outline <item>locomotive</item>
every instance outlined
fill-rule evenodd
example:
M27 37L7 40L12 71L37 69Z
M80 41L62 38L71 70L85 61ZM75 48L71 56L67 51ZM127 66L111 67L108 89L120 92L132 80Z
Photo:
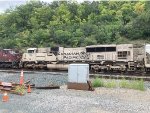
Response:
M51 69L66 70L68 69L68 65L72 63L88 63L90 66L90 70L93 71L104 72L109 71L130 72L139 71L150 72L150 44L111 44L107 45L93 45L84 47L70 48L59 47L39 48L31 48L27 49L27 52L22 55L21 64L23 68L44 69Z
M1 49L0 52L0 68L18 68L20 67L19 63L20 65L21 56L19 52L15 50L11 49Z

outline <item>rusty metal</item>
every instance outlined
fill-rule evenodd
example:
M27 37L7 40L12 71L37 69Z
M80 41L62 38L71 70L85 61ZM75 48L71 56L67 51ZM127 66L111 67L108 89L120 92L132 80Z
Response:
M86 83L78 83L72 82L68 82L67 84L67 88L70 89L83 90L89 90L89 85Z
M60 89L60 86L51 85L49 86L38 86L34 88L38 89Z
M87 83L89 87L89 91L94 91L95 90L92 85L91 81L88 80Z
M21 95L25 95L21 93L15 91L16 86L20 86L20 84L19 83L9 82L0 82L0 92L8 92L14 94ZM24 83L26 89L28 86L30 85L28 84L30 81L29 79L28 81ZM30 84L31 88L34 88L35 86L35 84Z

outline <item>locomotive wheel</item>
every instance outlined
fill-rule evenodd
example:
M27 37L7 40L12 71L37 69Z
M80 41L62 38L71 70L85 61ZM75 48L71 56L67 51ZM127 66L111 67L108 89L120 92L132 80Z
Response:
M35 64L32 64L32 69L34 69L35 71L36 67Z

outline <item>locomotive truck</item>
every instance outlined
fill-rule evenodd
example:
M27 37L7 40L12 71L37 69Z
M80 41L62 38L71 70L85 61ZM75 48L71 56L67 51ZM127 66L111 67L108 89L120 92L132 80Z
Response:
M21 63L23 68L30 68L37 69L35 68L46 69L51 69L66 70L68 69L68 65L72 63L88 63L90 66L90 70L93 71L99 71L97 72L104 71L120 71L118 72L139 71L150 72L150 44L110 44L108 45L93 45L84 47L70 48L59 47L39 48L31 48L27 49L27 52L22 55Z

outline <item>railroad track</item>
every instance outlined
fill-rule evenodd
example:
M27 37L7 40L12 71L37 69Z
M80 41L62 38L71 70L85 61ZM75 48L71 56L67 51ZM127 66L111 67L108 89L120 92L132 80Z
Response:
M143 79L145 81L150 81L150 75L146 74L145 75L131 74L133 75L125 74L113 74L115 73L111 74L113 73L109 74L103 73L104 74L100 73L102 74L90 74L90 77L94 78L98 77L99 78L114 79L124 79L122 78L129 80L139 80Z
M134 79L138 80L143 79L145 81L150 81L150 74L138 72L136 73L131 73L133 72L129 73L119 73L115 72L111 73L112 72L108 72L104 73L103 72L99 73L90 73L90 77L93 78L99 77L100 78L105 78L110 79L108 78L113 79L124 79L122 78L130 80L136 80ZM38 71L40 70L24 70L25 73L32 73L41 72L45 72L52 73L58 75L56 74L63 73L64 75L64 72L67 74L67 71L63 71L63 72L61 71L50 71L46 70L40 71L42 70ZM20 73L20 69L10 69L4 70L6 69L1 69L0 72L4 72L15 73Z

